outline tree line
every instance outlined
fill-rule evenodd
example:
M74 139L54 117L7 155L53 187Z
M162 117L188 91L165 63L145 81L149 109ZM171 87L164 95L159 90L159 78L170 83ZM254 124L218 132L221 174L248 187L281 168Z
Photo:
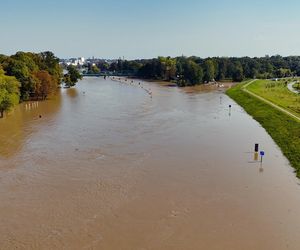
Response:
M13 56L0 55L0 117L3 117L4 112L8 110L21 101L25 101L33 99L38 100L45 100L50 95L55 93L63 81L67 87L75 86L75 84L81 77L76 68L71 66L68 69L67 73L63 76L63 70L59 63L59 59L51 52L47 51L47 52L36 53L26 52L18 52Z
M168 81L172 81L176 82L178 86L187 86L206 83L204 82L229 80L239 82L245 79L260 78L264 79L271 78L279 78L300 75L300 56L294 56L284 57L277 55L276 56L254 57L256 58L244 57L239 58L235 57L216 57L203 59L199 57L186 57L182 56L173 58L169 57L161 57L145 60L119 60L111 64L106 63L105 61L99 62L96 65L99 70L103 72L109 71L127 73L134 76L142 78Z

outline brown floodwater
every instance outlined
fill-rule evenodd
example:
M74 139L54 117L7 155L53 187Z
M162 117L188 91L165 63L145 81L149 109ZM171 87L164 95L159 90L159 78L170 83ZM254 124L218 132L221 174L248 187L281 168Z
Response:
M99 78L83 79L75 89L62 89L56 98L45 102L22 104L6 118L0 120L0 249L204 249L296 249L300 249L300 185L287 160L265 130L236 104L220 91L200 92L161 86L157 84L129 80L125 83ZM266 153L262 164L254 160L253 150L256 141ZM233 107L230 113L229 104Z

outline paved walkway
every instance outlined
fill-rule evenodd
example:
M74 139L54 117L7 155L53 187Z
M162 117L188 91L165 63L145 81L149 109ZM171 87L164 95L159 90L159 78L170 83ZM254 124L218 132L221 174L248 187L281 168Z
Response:
M298 89L297 91L293 86L296 82L297 84L297 81L296 81L289 83L287 86L287 88L292 92L298 94L300 93Z
M242 90L247 93L266 103L271 106L284 113L292 117L298 121L300 122L300 117L279 106L268 100L256 94L255 94L247 89L247 87L256 81L258 80L253 80L251 81L242 87Z

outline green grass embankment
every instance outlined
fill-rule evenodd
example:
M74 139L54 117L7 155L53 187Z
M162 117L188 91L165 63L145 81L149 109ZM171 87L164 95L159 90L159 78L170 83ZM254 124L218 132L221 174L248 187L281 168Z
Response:
M283 153L287 158L295 169L298 178L300 178L300 123L293 118L277 109L243 91L242 86L248 82L246 82L237 85L227 91L226 93L241 106L243 107L246 112L262 125L277 144L281 149Z
M253 83L247 87L248 90L262 97L287 110L300 117L300 95L293 93L289 90L288 91L287 85L290 82L294 82L295 80L290 78L289 82L285 79L283 79L278 81L264 80L258 80Z

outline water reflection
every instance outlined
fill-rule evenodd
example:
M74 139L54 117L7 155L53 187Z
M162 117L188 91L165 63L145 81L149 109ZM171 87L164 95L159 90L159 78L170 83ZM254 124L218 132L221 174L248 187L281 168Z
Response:
M263 164L264 163L260 162L259 172L262 173L264 172Z
M68 97L73 98L74 98L78 97L78 93L79 95L77 88L68 88L67 90L66 88L66 93Z
M248 161L248 164L252 164L256 167L258 167L259 171L259 173L263 173L264 171L263 163L262 159L259 158L259 153L257 152L248 152L246 153L252 155L252 157L253 157L251 161Z

